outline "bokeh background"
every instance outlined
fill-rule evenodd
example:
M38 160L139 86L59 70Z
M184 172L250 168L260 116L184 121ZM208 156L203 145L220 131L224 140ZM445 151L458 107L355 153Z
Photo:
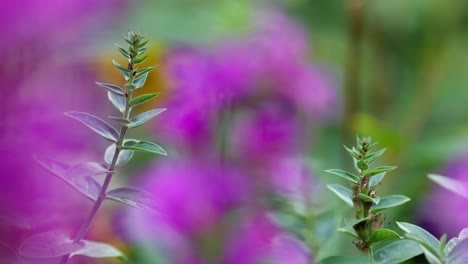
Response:
M116 113L103 91L93 81L124 84L110 60L119 56L112 43L124 44L121 34L130 28L144 32L152 44L147 65L159 64L150 74L143 92L161 92L160 96L136 111L167 106L166 112L133 132L132 136L153 140L168 150L168 157L137 154L128 166L121 168L112 185L137 187L152 192L158 199L159 217L107 201L100 211L86 238L111 243L128 255L128 263L204 264L209 263L312 263L331 255L357 254L351 239L336 231L351 211L324 186L341 180L322 172L330 168L352 168L341 145L353 145L356 135L369 135L388 149L379 164L399 166L397 170L388 174L379 190L380 195L400 193L412 198L411 203L387 211L388 226L397 230L394 220L418 223L439 237L446 232L451 238L468 225L468 201L435 186L427 178L427 173L438 173L468 182L468 78L466 73L468 58L468 5L466 1L407 0L313 0L256 1L240 0L213 1L203 0L78 1L28 0L19 2L8 0L2 4L0 55L1 98L0 103L0 252L2 263L16 263L18 246L31 234L56 229L75 235L91 207L91 203L68 186L36 164L33 157L50 157L64 162L101 161L106 142L77 122L62 115L67 110L87 111L103 118ZM92 263L90 259L76 257L70 263ZM94 263L119 263L105 258ZM409 263L421 263L421 258Z

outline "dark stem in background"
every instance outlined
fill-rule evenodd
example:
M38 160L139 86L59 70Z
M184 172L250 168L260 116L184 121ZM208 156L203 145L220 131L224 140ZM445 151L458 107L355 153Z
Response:
M345 82L343 91L344 99L343 127L342 130L342 140L344 144L346 138L354 138L353 133L351 130L352 123L355 115L359 110L360 102L360 92L361 78L360 78L362 58L362 46L364 30L364 15L363 17L364 9L364 2L361 0L349 0L346 7L349 37L348 44L348 52L345 71Z

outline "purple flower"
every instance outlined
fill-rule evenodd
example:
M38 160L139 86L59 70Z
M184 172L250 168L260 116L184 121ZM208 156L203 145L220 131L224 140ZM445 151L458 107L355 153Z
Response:
M448 237L453 237L462 229L466 227L468 222L468 203L465 197L456 194L446 189L439 186L436 186L424 203L424 207L421 218L422 223L427 226L428 230L432 231L437 235L442 235L443 233L447 233ZM454 179L468 184L468 156L462 156L448 163L442 171L442 174Z

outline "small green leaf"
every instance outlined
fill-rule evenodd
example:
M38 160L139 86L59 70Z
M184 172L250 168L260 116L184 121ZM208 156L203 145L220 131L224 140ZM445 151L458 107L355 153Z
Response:
M116 142L119 137L117 130L101 119L93 115L87 113L74 111L70 111L65 113L65 115L69 116L81 122L98 134L111 141Z
M121 112L123 113L125 110L126 104L126 100L123 96L115 94L116 93L108 92L108 98L114 106L115 107Z
M389 171L394 170L398 167L394 166L379 166L370 171L365 174L366 177L371 177L375 175L380 174L380 173Z
M363 193L359 193L358 196L361 200L374 203L374 204L378 204L380 201L380 197L371 197Z
M354 157L354 158L359 160L361 158L359 153L351 149L350 149L344 145L343 146L348 153L353 157Z
M118 86L117 85L104 83L97 82L95 83L102 87L113 93L117 94L118 95L124 96L124 94L123 89Z
M384 172L380 173L371 177L369 181L369 186L372 187L376 186L377 185L381 182L384 177L386 173L387 172Z
M410 198L407 197L403 195L392 195L385 197L381 198L379 203L377 204L372 205L371 209L369 210L373 213L377 213L377 212L385 210L385 209L398 206L410 201Z
M145 94L138 96L134 98L130 101L130 105L133 106L143 103L150 100L155 97L159 95L159 93L148 93L150 94Z
M141 76L141 75L146 73L154 69L155 68L157 67L155 66L152 66L148 67L137 70L136 75L137 76Z
M335 169L328 169L330 170L325 170L325 172L333 174L343 178L355 184L358 184L359 180L359 177L353 174L343 170Z
M142 151L156 154L167 155L166 151L161 147L153 142L141 140L131 139L127 139L121 149L135 150L138 151Z
M373 255L374 263L377 264L398 264L410 259L423 253L422 249L417 242L411 240L403 239L401 240L397 240L386 245L374 251Z
M357 164L357 167L361 170L366 170L368 169L368 165L365 161L361 160L358 160L356 166Z
M354 229L351 225L347 223L346 219L343 221L345 222L345 226L338 228L337 231L344 233L353 237L357 239L360 239L357 234L356 234Z
M371 262L367 257L361 256L331 256L333 257L328 257L318 262L317 264L371 264Z
M138 50L137 55L141 55L147 51L150 47L151 46L146 47L142 47L145 46L144 45L140 45L143 46L140 48Z
M145 73L135 79L133 84L136 90L137 89L143 87L146 81L148 74L149 73Z
M368 240L367 242L370 244L373 244L381 241L392 240L402 239L395 231L388 229L382 228L384 229L379 229L372 233L372 234Z
M464 182L446 177L439 175L434 174L430 174L428 175L429 179L430 179L448 190L465 198L468 199L468 185Z
M145 56L137 58L136 57L133 61L134 64L138 64L143 62L148 56L149 55L145 55Z
M114 60L112 60L112 61L114 65L119 71L124 78L128 81L131 74L132 74L132 70L130 70L124 67L118 63Z
M382 155L386 150L386 148L383 149L379 151L368 153L364 158L368 164L372 163L374 161Z
M76 255L80 255L89 257L94 258L107 258L114 257L118 258L122 261L126 259L125 255L120 251L111 245L110 245L106 243L97 242L86 240L81 240L82 243L84 243L84 247L70 254L70 258Z
M331 185L327 185L327 188L331 190L333 192L340 198L344 201L350 206L352 207L353 206L352 195L352 191L349 189L341 185L337 184L329 184Z
M130 123L128 126L131 128L134 128L140 126L152 118L158 115L166 110L165 108L161 108L157 109L154 109L140 114L135 117L131 118Z
M119 46L119 45L115 43L115 45L117 49L123 56L127 58L131 58L130 54L123 48Z

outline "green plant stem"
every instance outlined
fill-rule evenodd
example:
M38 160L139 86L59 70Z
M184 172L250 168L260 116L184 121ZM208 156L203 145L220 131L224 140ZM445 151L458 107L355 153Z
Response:
M108 170L111 171L107 174L98 196L89 214L84 223L75 237L72 243L79 243L83 238L87 232L105 198L105 195L112 179L120 152L120 148L123 144L128 127L127 124L122 123L120 130L120 134L117 142L116 143L116 149L112 160L110 164ZM128 120L131 112L131 107L129 103L132 98L133 92L132 90L129 90L126 96L126 104L125 111L123 115L124 119ZM69 254L61 258L61 264L66 264L69 259ZM133 84L133 78L129 78L128 84Z

